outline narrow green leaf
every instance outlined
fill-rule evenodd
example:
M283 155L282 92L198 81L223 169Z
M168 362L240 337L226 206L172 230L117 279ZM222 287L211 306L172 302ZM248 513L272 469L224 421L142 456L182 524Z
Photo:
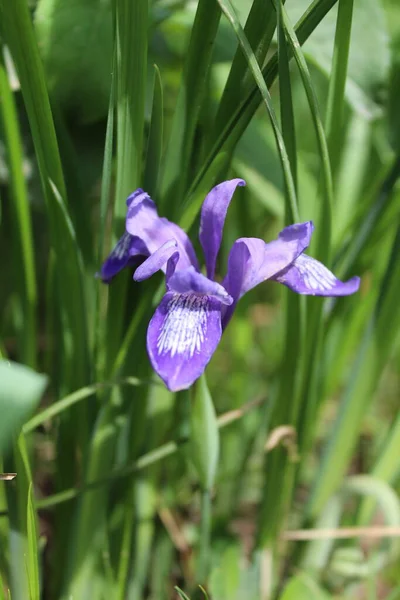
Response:
M204 375L198 381L194 389L194 394L192 408L190 418L190 429L189 456L195 467L203 490L210 490L214 484L218 464L219 448L219 436L217 420L214 406Z
M161 208L170 210L182 201L182 197L187 188L192 176L190 160L192 156L195 132L199 117L212 56L213 47L220 18L220 12L215 0L200 0L197 9L193 25L180 89L174 114L170 136L165 154L165 162L163 166L163 176L160 184L161 200Z
M400 502L394 490L386 483L378 478L366 475L349 476L335 495L331 497L329 501L325 506L316 524L316 528L336 528L339 524L341 515L345 508L349 498L353 495L357 495L363 498L372 498L379 504L387 526L398 527L400 523ZM394 537L383 542L384 548L373 554L360 565L355 564L351 568L356 576L362 576L366 574L375 574L398 555L400 548L400 541ZM335 540L331 538L309 542L302 563L305 568L326 573L327 563L331 558ZM340 561L341 548L337 548L336 552L337 556L336 566L332 565L332 568L337 568Z
M308 507L309 514L314 516L318 514L322 507L341 481L351 458L352 452L357 440L366 408L369 404L387 360L391 354L400 322L400 311L398 302L400 275L400 265L398 258L400 243L400 229L398 229L393 245L391 255L375 310L366 328L357 352L350 380L345 392L322 458L321 465L315 480Z
M317 139L319 154L321 158L323 192L324 192L320 210L320 216L319 227L316 232L318 257L322 261L329 264L332 221L333 187L328 148L323 125L320 114L316 92L311 79L307 64L300 46L300 43L295 31L291 24L284 7L282 5L282 20L293 55L296 61L307 97L314 126Z
M73 332L73 349L69 341L64 336L64 345L70 368L64 372L71 377L73 372L74 385L83 384L87 376L88 359L85 300L80 259L73 230L65 203L66 195L61 163L44 75L28 7L25 0L17 0L11 3L0 0L0 14L4 29L5 40L11 52L18 74L34 143L48 213L51 244L55 251L57 262L57 273L60 290L60 310L67 321L69 330Z
M14 441L12 455L8 454L5 460L5 466L8 471L12 470L18 474L11 485L7 485L6 490L10 530L10 546L12 557L10 564L10 581L13 598L24 600L29 597L39 600L39 596L35 596L35 583L30 581L28 558L28 524L27 520L29 488L32 483L32 478L25 438L21 434L18 439Z
M299 221L296 193L288 156L284 140L281 133L272 103L271 97L254 53L248 41L235 11L230 0L217 0L222 11L229 21L236 35L248 62L249 67L266 106L273 130L280 159L282 166L288 201L290 209L290 214L295 221Z
M400 446L400 415L398 415L389 432L382 449L371 471L372 476L390 483L394 482L400 472L400 467L398 457L398 450ZM376 502L370 499L364 501L360 509L357 521L359 525L364 525L370 522L376 507Z
M216 119L216 131L213 133L220 133L233 115L237 107L251 88L253 83L253 78L246 59L240 47L238 47L234 57L227 81L219 104ZM272 0L254 0L251 5L250 11L244 28L244 32L253 50L258 63L262 67L266 56L269 49L276 26L276 14Z
M298 386L304 352L305 314L305 304L301 296L285 293L285 318L286 322L284 359L282 366L279 392L273 416L273 426L290 425L296 428L300 404ZM265 459L264 487L257 530L258 544L264 546L271 542L275 542L282 523L290 506L293 491L295 466L286 449L278 448ZM296 185L297 163L295 128L289 67L289 59L285 33L285 26L282 2L276 2L278 21L278 64L282 133L287 148L294 185ZM285 204L285 220L287 224L293 223L294 217L289 200ZM268 491L270 486L281 489L279 501Z
M120 237L125 228L126 204L126 197L142 184L143 150L147 72L148 22L148 0L138 0L134 2L127 0L115 0L116 20L116 57L117 72L116 76L117 88L116 100L117 114L117 154L116 187L114 207L113 242ZM109 290L109 294L106 339L107 343L106 370L103 377L108 379L115 356L120 348L125 312L120 308L127 295L128 273L121 273Z
M148 0L138 0L132 3L128 0L116 0L117 48L117 168L115 214L116 219L124 219L126 210L125 199L140 184L143 161L144 119L146 86L147 80L148 14ZM118 229L119 236L120 223L116 222Z
M334 52L329 86L327 110L326 113L326 129L333 171L336 172L340 153L340 145L343 133L342 129L344 113L345 87L347 72L350 43L353 11L353 0L339 0L334 47Z
M86 386L70 394L46 408L33 417L23 425L23 431L25 434L32 431L45 422L53 418L77 403L96 394L100 389L109 388L126 385L131 386L146 386L150 384L157 385L157 382L142 381L134 377L129 377L113 382L100 382L90 386Z
M131 464L112 471L105 477L100 476L97 480L92 481L82 488L70 488L59 493L38 501L36 505L38 509L56 506L75 498L84 492L100 486L106 486L112 481L116 479L129 476L146 468L161 460L173 455L188 443L188 438L184 438L178 442L170 441L148 452L140 457ZM222 429L239 419L249 410L256 408L258 404L248 404L247 410L243 410L229 419L225 419L223 415L217 419L218 429ZM109 430L113 429L110 426Z
M208 170L214 166L217 156L221 154L224 149L229 145L230 153L245 130L260 104L260 100L258 84L255 84L245 98L236 109L229 121L225 126L222 132L217 135L213 143L212 147L198 172L188 193L188 198L191 198L198 187L202 184L202 180L208 176ZM296 25L295 30L300 45L304 44L307 39L336 2L338 0L314 0L302 17ZM277 75L277 54L275 53L262 70L262 75L267 86L271 86ZM189 203L185 208L185 214L181 217L181 222L186 222L187 214L193 210Z
M178 595L181 600L190 600L190 599L180 588L176 587L173 589L175 589Z
M144 177L144 188L149 195L153 197L157 197L157 187L159 175L163 145L163 92L161 76L158 67L154 64L154 85L152 111L151 116L146 158L146 163Z
M276 1L278 24L278 64L279 86L280 112L282 133L288 155L295 189L297 189L297 164L296 137L292 96L292 90L290 77L288 47L287 47L283 20L281 0ZM286 219L286 224L292 223L294 219L290 211L287 210Z
M28 551L27 562L28 576L30 591L30 600L40 600L39 564L39 554L37 534L36 515L33 498L33 490L32 483L30 483L28 492L27 511L27 539Z
M11 206L13 215L12 224L14 229L13 236L17 241L19 259L18 262L22 264L22 269L17 269L18 291L23 303L23 310L24 318L21 332L22 344L21 361L35 369L36 362L36 319L37 297L35 265L34 259L35 255L32 234L32 225L23 168L23 160L22 143L19 129L17 112L12 92L9 83L3 59L3 49L0 45L0 112L8 155L8 159L10 174L10 185L12 193L12 199Z
M103 258L104 248L104 242L106 226L106 221L111 199L112 167L113 150L114 128L115 103L116 91L116 78L115 74L116 60L114 57L113 70L109 102L106 133L104 148L102 176L99 221L98 254L97 258L100 265Z

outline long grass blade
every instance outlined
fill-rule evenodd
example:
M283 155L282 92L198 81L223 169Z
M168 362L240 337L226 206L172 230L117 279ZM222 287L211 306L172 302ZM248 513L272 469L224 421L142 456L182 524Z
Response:
M191 169L190 158L192 154L196 128L204 95L207 79L212 57L212 52L220 17L220 12L215 0L200 0L198 4L195 19L193 25L180 89L174 114L169 141L166 148L162 179L160 183L161 202L161 208L171 213L180 203L191 177Z
M73 336L74 348L65 340L65 349L71 368L67 372L71 378L73 373L75 385L84 383L88 373L88 357L85 302L80 258L72 225L69 219L65 201L66 196L61 164L44 74L27 4L22 0L10 3L2 0L0 8L6 42L12 54L18 73L32 134L41 177L43 192L46 199L51 241L56 254L60 291L60 301L69 329ZM69 293L72 287L74 294Z
M14 238L18 241L16 250L19 257L18 263L22 264L22 270L18 269L16 274L18 281L19 295L22 299L24 319L20 336L22 341L21 358L23 362L34 369L36 365L36 328L37 290L31 218L23 169L23 161L22 144L20 135L16 108L12 92L10 87L2 53L4 48L0 47L0 112L2 119L4 134L8 152L8 157L12 195L12 200L11 204L13 211L12 225L14 229Z
M237 37L248 64L266 106L273 130L278 151L282 167L289 205L291 214L294 220L299 220L296 193L288 155L283 137L281 133L272 103L271 97L254 53L247 39L233 6L229 0L217 0L222 11L229 21Z
M197 173L187 195L187 200L184 208L184 212L180 219L180 223L184 223L187 228L191 225L204 197L202 194L197 194L197 190L207 188L202 180L209 177L209 170L218 170L215 163L224 161L224 153L229 148L230 154L245 130L260 104L260 98L258 84L255 84L246 97L237 108L224 129L213 142L212 147ZM295 31L300 45L304 44L313 31L338 0L315 0L295 26ZM269 60L262 70L262 74L267 87L271 86L277 75L277 54L275 53Z

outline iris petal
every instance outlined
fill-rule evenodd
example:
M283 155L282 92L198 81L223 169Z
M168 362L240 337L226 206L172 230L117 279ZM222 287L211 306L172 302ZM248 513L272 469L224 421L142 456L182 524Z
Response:
M210 360L220 340L222 332L221 323L221 303L212 297L190 293L181 293L168 292L163 298L154 315L149 325L147 337L147 348L153 368L171 391L176 391L189 388L202 373Z
M134 274L134 280L140 282L150 277L165 266L165 265L172 257L172 264L176 264L179 258L179 254L177 251L177 244L175 240L169 240L158 249L141 264L136 270Z
M141 239L147 250L147 255L151 255L169 240L174 239L177 244L179 255L179 259L177 264L177 268L186 268L191 265L198 269L199 265L192 245L187 235L179 226L165 218L159 217L155 204L148 194L139 188L127 200L128 209L126 220L126 230L132 235Z
M232 304L233 298L228 294L223 286L216 282L209 279L202 274L197 272L192 266L187 269L176 271L168 281L168 290L180 293L190 293L206 295L210 296L218 300L223 304L228 305Z
M352 294L359 289L360 280L359 277L354 277L346 282L341 281L319 261L307 255L302 254L287 268L273 277L274 280L285 285L294 291L300 294L323 296L343 296Z
M140 240L132 236L125 231L103 264L99 275L104 283L108 283L124 268L128 266L133 266L146 250Z
M207 271L207 275L210 279L214 278L217 257L221 244L223 228L228 208L237 186L245 186L245 181L241 179L233 179L222 183L214 187L206 197L202 206L199 238L204 252Z
M245 293L264 281L270 279L287 267L308 247L313 229L312 221L287 227L279 233L278 239L267 244L263 240L256 238L241 238L235 242L230 252L228 262L228 272L223 282L223 286L234 299L234 303L224 311L223 326L226 326L238 301Z

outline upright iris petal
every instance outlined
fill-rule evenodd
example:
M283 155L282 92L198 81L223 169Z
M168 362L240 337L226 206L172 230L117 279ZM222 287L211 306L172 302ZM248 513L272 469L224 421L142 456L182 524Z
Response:
M202 206L201 215L199 237L205 257L207 276L212 280L215 275L216 262L222 239L223 228L228 208L237 186L244 186L245 182L241 179L234 179L222 183L213 188L206 197Z
M325 296L336 296L352 294L358 289L360 281L357 276L346 282L341 282L320 262L303 253L309 245L313 229L312 221L289 226L281 231L277 239L267 244L259 238L240 238L233 245L228 258L228 271L221 285L215 279L216 262L222 239L222 233L228 207L236 188L246 184L240 178L218 184L207 196L202 207L199 238L204 252L207 275L202 274L190 240L179 226L158 215L155 204L143 190L137 189L127 200L126 230L100 270L103 281L108 282L124 267L138 265L133 276L136 281L143 281L161 269L165 273L167 290L150 322L147 337L147 347L152 366L170 390L175 391L188 388L201 375L215 350L239 300L245 293L264 281L269 280L281 283L298 293Z

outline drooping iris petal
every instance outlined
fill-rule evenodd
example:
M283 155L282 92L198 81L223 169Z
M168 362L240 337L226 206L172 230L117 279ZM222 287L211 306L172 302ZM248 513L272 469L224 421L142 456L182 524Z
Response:
M199 237L204 253L207 271L207 275L210 279L214 279L217 256L221 245L223 228L228 208L237 186L245 186L245 181L241 179L235 179L221 183L214 187L206 197L202 206Z
M181 294L192 293L211 296L215 299L226 305L232 304L233 299L227 292L223 286L216 282L209 279L202 274L196 271L192 266L187 269L175 271L175 272L168 281L168 290Z
M341 281L319 261L305 254L301 254L291 265L273 277L274 280L285 285L294 291L300 294L323 296L343 296L352 294L359 289L360 281L360 277L354 277L346 282Z
M256 238L240 238L234 243L229 255L228 264L228 272L223 284L232 297L237 300L245 293L263 281L269 279L292 263L304 250L309 244L313 228L312 221L285 228L279 235L277 239L267 244L263 240Z
M168 292L163 298L150 322L147 335L147 347L150 360L154 369L171 391L176 391L189 388L197 378L201 375L220 341L222 331L221 324L221 303L213 298L190 293L181 294L172 292Z
M142 281L150 277L165 266L165 265L173 255L177 255L174 260L175 264L179 258L179 254L177 250L177 242L174 240L170 240L164 244L145 260L136 270L133 277L137 282Z
M108 283L124 268L128 266L133 266L139 257L146 254L147 251L143 244L139 239L135 238L125 231L103 264L99 275L104 283Z
M176 241L179 254L177 268L185 268L192 265L197 269L199 268L197 259L192 245L187 235L180 227L164 218L159 217L155 204L148 194L142 190L138 189L128 197L127 202L128 207L126 221L126 230L132 235L142 240L148 250L147 255L151 255L165 243L172 239Z
M312 221L286 227L279 235L278 239L267 244L263 240L256 238L241 238L235 242L230 252L228 262L228 272L222 284L234 300L234 304L224 310L223 321L223 326L226 326L232 314L237 301L248 291L262 282L271 278L292 263L309 245L313 229Z

